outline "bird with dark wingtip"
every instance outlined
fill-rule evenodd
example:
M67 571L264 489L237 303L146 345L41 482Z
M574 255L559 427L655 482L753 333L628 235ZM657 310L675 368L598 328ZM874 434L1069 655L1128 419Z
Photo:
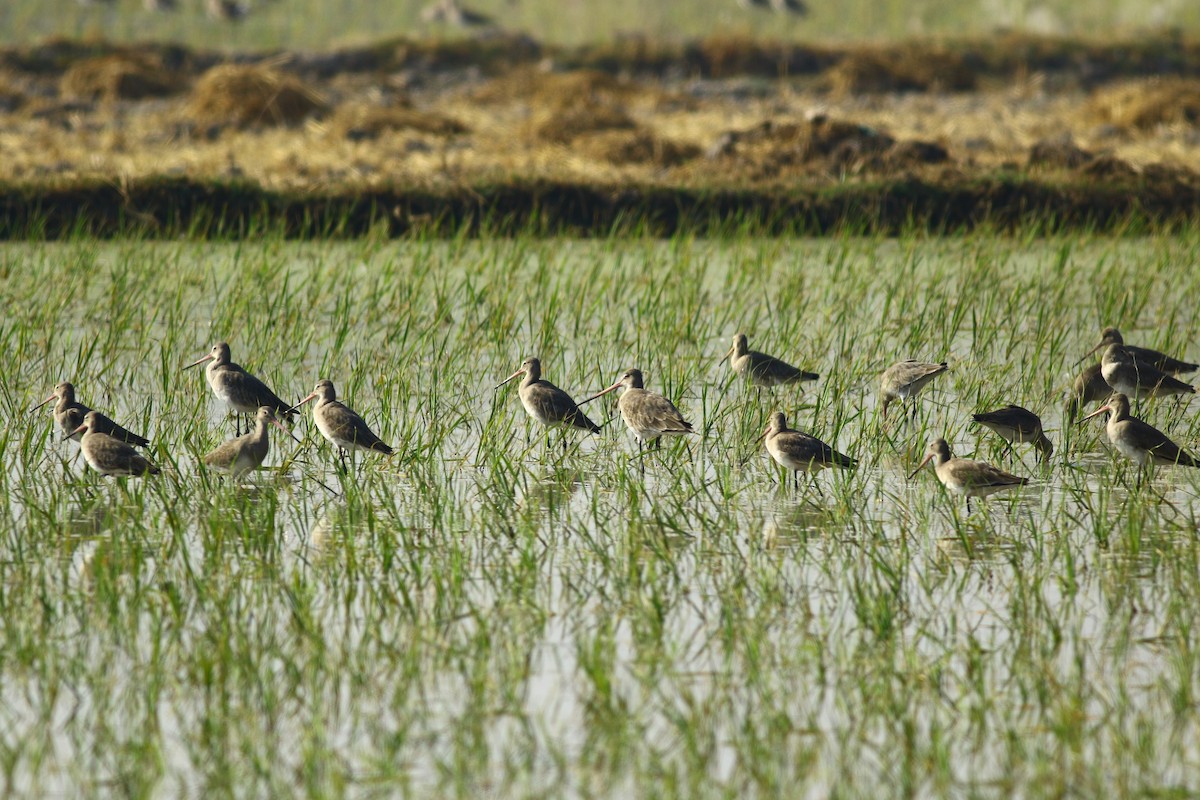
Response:
M772 356L749 349L746 334L738 333L733 338L732 346L721 359L728 359L734 372L749 381L752 386L771 389L776 386L794 384L806 381L815 381L819 379L819 374L800 369Z
M268 424L273 424L288 435L296 439L279 421L272 409L266 406L258 408L255 421L255 428L250 432L226 441L203 457L203 463L212 469L229 474L236 480L260 467L265 460L269 452Z
M1032 412L1020 406L1010 404L998 410L973 414L973 421L997 433L1005 442L1009 452L1013 452L1010 444L1019 443L1032 444L1038 451L1041 459L1048 462L1053 452L1053 446L1044 431L1040 417Z
M84 416L82 424L70 435L81 434L80 445L82 454L90 467L103 475L119 477L153 475L159 474L160 470L128 443L102 432L98 420L98 412L90 411Z
M53 409L54 418L63 434L77 443L82 439L83 433L74 433L82 424L84 418L92 409L76 400L74 384L64 381L56 385L53 392L47 399L30 409L31 412L41 408L51 401L57 401ZM148 447L150 442L147 438L133 433L99 412L95 412L93 425L96 432L103 433L130 444L141 447Z
M1134 357L1130 350L1122 345L1114 343L1106 346L1101 363L1101 372L1105 381L1115 392L1134 398L1139 399L1170 395L1195 393L1196 389L1151 365Z
M235 417L236 433L241 434L241 414L256 415L258 407L267 406L290 422L295 413L293 407L281 399L259 379L231 360L230 345L225 342L217 342L207 355L185 366L184 370L209 362L205 372L206 379L214 395L228 407Z
M567 393L553 384L541 378L541 367L539 358L527 358L516 371L494 388L499 389L518 377L524 376L518 388L518 394L522 404L529 416L544 426L551 428L578 429L593 433L600 433L600 427L585 414ZM567 443L564 437L563 448L565 453Z
M835 450L829 445L815 437L787 426L786 417L781 411L772 415L767 428L757 441L765 440L766 450L779 465L793 472L794 489L799 487L799 475L802 471L809 476L811 484L821 493L815 482L815 474L826 468L854 469L857 465L856 460Z
M971 498L986 497L995 493L1027 484L1029 479L1014 475L982 461L954 457L946 440L940 437L929 443L925 457L909 476L910 481L929 463L933 462L936 476L946 489L953 494L966 497L969 513Z
M880 392L882 400L882 416L886 421L889 404L897 400L901 401L902 405L919 394L934 378L948 370L948 362L929 363L908 359L895 363L882 373L880 380ZM916 412L915 405L913 411L914 416Z
M338 448L344 469L348 454L356 450L373 451L390 457L395 451L380 439L370 428L361 416L337 399L335 388L331 381L324 379L318 382L313 391L299 402L292 410L296 409L312 400L317 399L313 409L313 419L320 433Z
M1180 360L1155 350L1126 344L1123 337L1118 329L1110 326L1103 329L1100 342L1085 355L1084 359L1096 352L1101 351L1113 344L1122 345L1125 349L1134 359L1147 364L1165 373L1173 375L1195 371L1200 365Z
M612 385L580 402L580 406L623 387L624 391L618 400L618 409L627 427L635 436L641 453L643 443L652 443L656 449L660 447L663 436L684 436L695 433L691 424L685 420L673 403L661 394L645 390L641 371L635 368L628 370Z
M1128 397L1120 392L1111 396L1106 403L1079 422L1084 422L1105 413L1110 414L1106 426L1106 434L1114 449L1139 466L1145 466L1149 464L1176 465L1191 467L1200 467L1196 458L1181 448L1162 432L1140 419L1131 415Z

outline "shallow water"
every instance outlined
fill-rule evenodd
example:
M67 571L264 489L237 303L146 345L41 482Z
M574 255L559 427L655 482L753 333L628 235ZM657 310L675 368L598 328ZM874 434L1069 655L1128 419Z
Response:
M6 794L381 794L607 796L1095 794L1105 789L1197 791L1197 476L1187 469L1158 469L1147 489L1097 441L1101 426L1069 427L1058 396L1103 323L1119 322L1128 340L1196 356L1191 240L1021 242L975 238L934 242L529 243L6 246L1 255L9 313L0 325L10 368L1 375L5 465L0 554L0 757ZM300 399L323 376L400 452L393 460L360 455L346 477L304 419L304 448L274 436L268 466L248 487L224 483L196 468L200 456L232 432L197 370L181 372L218 338L286 398ZM562 450L530 428L512 386L493 390L530 353L543 358L544 376L582 398L636 364L705 434L646 458L644 479L620 420ZM80 398L153 438L165 475L148 481L96 481L44 416L25 413L61 378L74 379ZM856 473L819 476L819 490L791 491L754 443L773 407L862 461ZM965 506L942 493L931 470L907 480L930 438L941 434L958 454L989 459L1034 479L1024 491ZM818 384L761 395L732 382L719 358L738 329L756 346L821 372ZM1013 401L1040 412L1059 450L1045 471L1026 447L1009 463L994 438L967 425L970 412ZM953 369L921 396L915 420L880 422L874 394L878 372L901 357L949 359ZM1189 447L1198 439L1189 404L1144 404L1143 415Z

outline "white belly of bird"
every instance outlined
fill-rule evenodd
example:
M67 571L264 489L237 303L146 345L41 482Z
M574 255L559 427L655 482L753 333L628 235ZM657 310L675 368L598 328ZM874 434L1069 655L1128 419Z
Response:
M108 470L104 467L96 460L93 457L88 450L84 450L83 455L85 460L94 470L103 474L108 474Z
M982 424L1010 443L1032 443L1036 437L1028 436L1016 429L1003 425L998 425L986 422Z
M627 427L632 434L643 442L650 442L662 436L681 436L686 435L686 432L675 430L663 430L657 427L651 426L648 427L641 423L631 420L623 415L623 419Z
M1110 441L1114 448L1128 459L1141 466L1145 465L1150 461L1152 457L1149 452L1130 443L1123 438L1119 438L1114 441Z
M211 386L214 394L221 402L225 404L230 411L238 413L253 413L257 411L257 407L248 407L237 402L234 396L230 391L228 387L222 383L212 383Z
M329 441L336 446L343 449L348 450L354 449L356 445L343 439L335 433L322 417L318 416L315 419L315 423L320 433Z
M789 470L808 473L818 472L828 466L816 460L803 460L795 457L773 446L770 442L767 449L769 453L777 463Z
M1151 392L1148 388L1139 386L1136 382L1128 380L1128 372L1124 370L1119 370L1116 365L1102 367L1102 374L1105 380L1115 393L1125 394L1128 398L1144 398Z
M544 416L537 408L527 404L522 401L523 406L529 416L539 423L550 428L561 427L566 425L565 421L561 419L555 419Z
M240 477L245 474L254 470L259 466L255 461L254 457L248 451L244 450L239 452L231 464L228 471L232 477Z
M652 428L647 428L639 426L627 419L624 421L629 431L638 439L644 443L652 441L662 435L665 432Z

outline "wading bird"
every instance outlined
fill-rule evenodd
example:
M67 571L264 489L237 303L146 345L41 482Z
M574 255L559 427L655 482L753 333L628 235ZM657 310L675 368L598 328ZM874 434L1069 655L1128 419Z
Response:
M160 470L128 443L100 431L101 424L98 419L98 412L90 411L84 416L82 424L71 434L82 434L80 445L83 456L91 468L105 476L143 476L147 474L159 474Z
M1105 404L1084 418L1081 423L1105 413L1110 413L1106 426L1106 434L1113 448L1141 468L1152 464L1200 467L1200 462L1157 429L1140 419L1131 415L1129 400L1125 394L1113 394ZM1139 472L1138 486L1143 478Z
M1045 434L1040 418L1035 414L1022 407L1011 404L995 411L973 414L973 421L992 430L1005 440L1007 449L1012 453L1011 443L1031 443L1038 451L1041 459L1048 462L1053 452L1053 445Z
M927 363L910 359L897 362L882 373L880 380L880 389L882 400L882 417L887 420L887 411L890 404L898 399L904 404L911 398L915 398L934 378L948 370L948 362ZM912 413L915 417L916 410L914 405Z
M255 427L251 432L226 441L203 457L204 464L212 469L229 474L236 480L260 467L269 453L269 441L267 425L273 424L288 435L296 439L279 421L270 407L263 406L258 409L255 420Z
M1113 343L1106 347L1101 363L1101 372L1106 383L1117 393L1139 399L1159 396L1196 393L1194 387L1179 380L1144 361L1135 358L1131 352L1122 345Z
M518 392L522 405L531 417L547 428L579 429L592 433L598 433L601 429L578 406L566 392L547 381L541 379L540 359L528 357L515 372L494 388L498 389L520 376L524 376L519 386ZM568 444L564 436L563 447L565 453Z
M793 487L799 489L799 473L804 472L809 478L810 484L820 493L815 477L816 473L827 468L853 469L858 465L856 460L835 450L829 445L813 436L794 429L788 428L785 415L780 411L772 415L767 428L757 441L765 440L766 450L776 462L787 470L793 471Z
M909 475L909 479L915 477L927 463L934 461L936 477L953 494L966 497L968 513L970 512L970 499L974 497L985 497L998 492L1027 484L1029 479L1013 475L982 461L953 457L948 444L944 438L937 438L929 444L925 457L914 471Z
M1102 372L1102 365L1098 363L1083 370L1075 379L1072 387L1068 394L1064 410L1068 420L1073 421L1077 419L1079 414L1084 407L1103 400L1110 396L1113 390L1104 379Z
M621 394L617 404L623 421L636 438L640 456L643 443L652 443L657 450L661 445L661 436L682 436L695 433L691 424L685 420L673 403L664 396L644 389L642 372L637 369L629 369L611 386L581 401L580 406L623 387L625 391Z
M206 379L214 395L228 407L235 417L235 429L237 434L241 434L240 414L256 414L259 407L267 406L290 421L295 411L260 380L246 371L239 365L231 361L230 348L226 342L217 342L207 355L184 367L184 371L209 361L205 371Z
M377 436L357 413L336 399L336 391L331 381L324 379L318 382L312 392L293 407L293 411L311 400L317 399L313 409L313 419L320 433L338 449L344 471L347 455L355 450L371 451L390 456L395 452Z
M748 348L748 341L745 334L739 333L733 337L732 346L721 359L728 359L734 372L747 380L755 387L769 389L779 385L787 385L820 379L818 374L799 369L777 358Z
M1084 356L1085 359L1094 353L1102 350L1113 344L1122 345L1133 358L1150 365L1161 371L1172 375L1182 373L1194 371L1198 368L1197 364L1183 361L1152 349L1139 347L1125 344L1123 337L1116 327L1106 327L1101 334L1101 341Z
M66 437L78 442L82 439L83 433L74 433L80 426L85 416L94 410L76 400L74 386L66 381L58 383L53 392L47 399L30 409L31 412L41 408L51 401L56 401L53 411L55 420L60 429ZM99 412L94 412L93 425L96 432L106 434L127 443L141 447L147 447L150 443L148 439L131 432Z

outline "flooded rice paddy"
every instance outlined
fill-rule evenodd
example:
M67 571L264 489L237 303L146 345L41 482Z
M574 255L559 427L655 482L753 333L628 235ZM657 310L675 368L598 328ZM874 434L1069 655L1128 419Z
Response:
M1119 325L1127 341L1195 359L1200 353L1194 239L1022 240L981 236L951 240L483 242L9 245L0 250L4 366L0 384L0 789L6 795L218 795L624 797L1190 795L1200 791L1198 470L1159 468L1147 483L1106 449L1100 424L1064 420L1061 398L1105 324ZM398 453L392 459L360 454L346 475L306 414L295 429L303 447L273 433L268 467L240 486L203 471L199 459L234 431L197 370L181 371L219 340L286 400L297 401L325 377ZM639 366L650 389L670 396L702 435L668 443L642 465L619 418L592 437L534 431L511 385L493 390L528 355L541 357L544 377L581 399ZM75 382L80 399L151 439L162 476L108 481L90 473L44 412L28 413L61 379ZM755 442L772 410L861 461L856 472L820 475L816 489L793 490ZM984 458L1033 480L1022 490L965 506L945 493L930 471L906 478L937 435L963 456ZM758 348L821 374L819 383L761 393L734 381L719 358L739 330ZM1025 446L1011 462L995 436L968 424L971 414L1014 402L1040 413L1057 450L1045 469ZM920 396L913 420L878 415L877 375L895 359L949 360L951 369ZM1196 401L1143 401L1139 414L1194 452L1200 440ZM613 417L612 395L588 409L597 422Z

